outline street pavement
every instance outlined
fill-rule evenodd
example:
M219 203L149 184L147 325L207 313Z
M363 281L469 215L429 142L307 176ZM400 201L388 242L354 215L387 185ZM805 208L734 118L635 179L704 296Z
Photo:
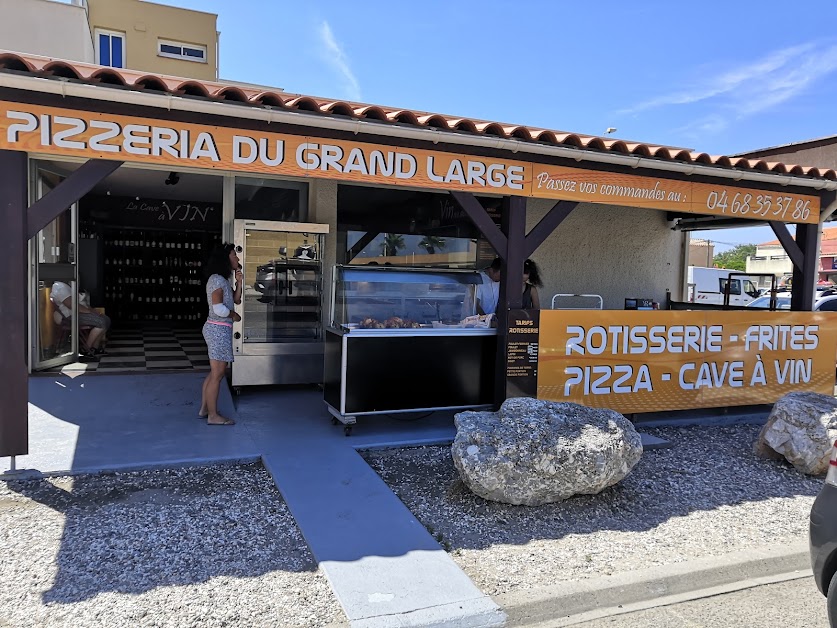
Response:
M781 626L785 628L828 628L825 599L818 591L810 576L798 579L776 583L671 605L618 615L574 625L580 628L763 628L767 626Z

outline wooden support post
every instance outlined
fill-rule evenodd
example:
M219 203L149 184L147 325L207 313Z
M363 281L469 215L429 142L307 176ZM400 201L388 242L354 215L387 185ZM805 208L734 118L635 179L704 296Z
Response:
M29 208L27 195L28 160L25 152L0 150L0 218L3 227L0 231L0 240L7 262L0 278L0 316L5 330L0 335L0 404L0 457L28 454L28 384L26 324L30 304L26 287L28 274L27 249L28 241L71 205L76 202L102 180L122 165L122 161L91 160L83 164L63 182Z
M505 197L503 201L502 214L502 229L507 245L502 266L498 302L496 313L497 321L497 357L495 371L495 406L499 406L506 398L506 388L509 320L508 315L509 309L518 309L522 306L523 280L523 264L525 260L526 218L526 197Z
M817 268L819 261L819 253L817 248L819 224L798 224L796 230L796 244L801 252L802 258L801 267L794 266L792 286L791 309L795 311L812 311L815 297L815 286L817 278Z
M497 352L495 372L495 405L499 406L506 399L507 353L509 321L508 316L509 309L518 309L522 306L523 286L523 263L577 206L576 202L558 201L527 236L526 231L526 198L513 196L503 198L502 228L498 229L491 218L476 198L471 193L452 191L451 195L470 218L493 247L503 261L496 314L497 322Z
M27 233L26 229L27 195L27 154L23 152L0 150L0 220L3 226L0 230L0 248L4 253L5 261L3 271L0 275L0 318L3 322L3 330L0 334L0 411L0 457L23 455L28 454L28 390L26 322L29 303L26 289L27 267Z

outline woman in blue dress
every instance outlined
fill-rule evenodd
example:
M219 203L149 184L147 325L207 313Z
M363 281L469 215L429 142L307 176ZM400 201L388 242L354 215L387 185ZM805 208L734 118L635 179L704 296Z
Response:
M238 257L233 244L225 243L215 248L209 258L205 267L208 317L203 327L203 336L207 344L210 370L203 384L201 405L199 416L206 419L208 425L235 425L234 421L219 414L217 408L217 403L221 381L225 376L228 363L234 362L232 342L232 323L241 320L240 316L233 308L241 303L243 284L243 278ZM236 288L231 287L230 278L234 271Z

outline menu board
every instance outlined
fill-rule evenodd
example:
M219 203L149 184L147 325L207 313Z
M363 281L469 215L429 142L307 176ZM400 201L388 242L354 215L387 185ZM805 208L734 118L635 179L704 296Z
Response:
M537 397L537 379L539 346L540 310L510 310L509 315L509 322L506 375L508 397Z

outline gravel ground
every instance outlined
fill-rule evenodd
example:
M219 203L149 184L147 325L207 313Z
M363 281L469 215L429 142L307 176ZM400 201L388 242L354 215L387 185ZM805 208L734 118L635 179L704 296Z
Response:
M31 480L0 482L0 627L177 626L323 626L345 620L339 605L313 559L287 507L263 467L257 464Z
M495 595L553 584L557 581L582 579L731 552L761 545L797 541L807 538L808 513L823 479L806 477L784 463L757 459L751 451L760 426L642 429L647 433L669 440L674 448L646 451L628 478L595 496L576 496L564 502L537 507L513 506L490 502L473 495L458 478L448 446L364 452L364 457L484 593Z

